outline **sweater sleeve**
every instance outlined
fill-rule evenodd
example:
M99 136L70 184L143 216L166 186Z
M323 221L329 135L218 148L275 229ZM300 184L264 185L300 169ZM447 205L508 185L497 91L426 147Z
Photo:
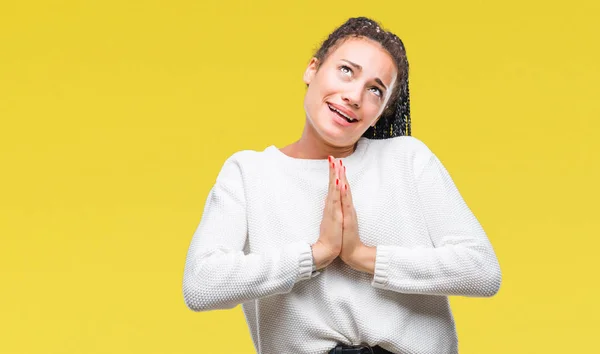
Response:
M272 249L259 253L245 253L244 249L247 239L246 205L241 173L238 162L230 158L225 163L208 195L201 220L193 236L186 258L183 280L183 295L186 306L193 311L205 311L219 309L230 309L244 302L270 295L288 293L297 281L310 278L313 270L312 248L308 242L292 243L278 249Z
M429 248L424 247L410 248L387 245L377 245L374 278L372 283L374 287L412 294L443 295L448 296L452 295L474 297L490 297L498 293L501 282L501 272L497 258L484 230L463 199L448 172L436 156L432 153L417 179L417 186L423 212L433 247Z

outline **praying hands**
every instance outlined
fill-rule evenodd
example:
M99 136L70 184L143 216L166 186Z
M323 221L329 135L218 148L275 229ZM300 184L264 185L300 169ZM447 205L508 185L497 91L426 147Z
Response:
M358 221L352 198L350 185L347 179L346 168L341 161L329 156L329 189L325 204L323 218L320 229L320 236L316 243L312 246L314 259L317 269L324 268L339 256L341 260L354 269L373 274L375 265L376 248L367 246L361 242L358 231Z

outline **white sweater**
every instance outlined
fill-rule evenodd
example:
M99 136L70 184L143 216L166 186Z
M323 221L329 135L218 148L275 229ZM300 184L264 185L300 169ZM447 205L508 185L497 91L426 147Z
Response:
M491 297L499 291L501 272L494 250L480 224L462 198L449 174L435 154L420 140L411 135L382 140L360 139L356 150L344 160L358 218L359 235L364 244L376 247L375 275L354 270L338 259L314 275L311 246L318 238L328 186L328 160L297 159L287 156L273 145L262 151L241 151L234 154L225 162L207 199L202 217L191 241L184 269L183 294L187 307L194 311L229 309L241 303L257 354L324 354L338 343L378 345L394 353L442 354L459 352L454 320L447 296Z

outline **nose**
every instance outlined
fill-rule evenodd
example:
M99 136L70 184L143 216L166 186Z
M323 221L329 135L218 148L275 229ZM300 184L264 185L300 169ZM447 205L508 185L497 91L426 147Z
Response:
M352 106L355 108L360 108L361 100L361 91L358 87L353 87L342 94L342 97L343 101Z

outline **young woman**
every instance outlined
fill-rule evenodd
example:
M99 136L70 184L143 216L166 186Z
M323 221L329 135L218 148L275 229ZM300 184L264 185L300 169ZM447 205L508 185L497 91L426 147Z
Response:
M271 146L262 151L239 151L225 162L207 199L202 218L193 237L186 259L183 282L185 304L193 311L229 309L241 303L257 353L290 353L458 353L458 344L453 316L449 307L448 296L490 297L497 293L501 282L501 272L494 250L480 224L462 198L448 172L434 153L421 141L410 135L408 64L402 41L372 20L362 17L350 19L331 34L309 63L304 75L307 90L304 100L306 124L299 140L281 149Z

